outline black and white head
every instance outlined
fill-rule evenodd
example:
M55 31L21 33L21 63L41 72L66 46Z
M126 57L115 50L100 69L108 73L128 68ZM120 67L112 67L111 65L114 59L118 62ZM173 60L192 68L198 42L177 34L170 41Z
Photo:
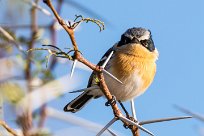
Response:
M140 44L150 51L151 52L152 52L156 49L155 48L152 38L150 30L142 28L138 28L134 27L129 29L123 34L122 33L121 39L118 43L117 47L132 43L136 43Z

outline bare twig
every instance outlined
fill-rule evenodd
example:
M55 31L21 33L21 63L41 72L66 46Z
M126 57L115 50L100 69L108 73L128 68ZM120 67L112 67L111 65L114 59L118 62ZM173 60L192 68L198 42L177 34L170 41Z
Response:
M8 132L14 136L18 136L18 134L4 122L5 121L0 120L0 125L5 128Z

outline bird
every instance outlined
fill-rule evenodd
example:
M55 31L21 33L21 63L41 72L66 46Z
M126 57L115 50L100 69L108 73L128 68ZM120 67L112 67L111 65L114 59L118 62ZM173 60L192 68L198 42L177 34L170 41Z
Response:
M113 54L104 69L113 75L123 83L121 84L114 80L110 77L104 74L105 81L110 92L114 96L116 100L122 102L130 100L135 98L139 96L145 92L152 82L155 76L156 70L156 62L158 58L159 54L156 48L152 39L152 35L150 30L145 28L139 27L134 27L126 30L121 36L120 40L116 43L105 53L101 59L98 64L100 66L104 63L110 53L113 52ZM90 100L98 98L104 95L100 88L95 72L92 72L88 82L87 89L84 90L84 92L70 102L64 107L64 111L73 113L77 112L83 108Z

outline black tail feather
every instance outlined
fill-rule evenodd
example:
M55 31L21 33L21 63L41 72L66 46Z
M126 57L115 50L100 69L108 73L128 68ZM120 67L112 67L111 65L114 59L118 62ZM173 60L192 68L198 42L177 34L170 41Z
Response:
M88 92L85 92L83 93L77 97L65 106L64 109L65 112L70 112L74 113L78 111L82 108L83 108L86 103L90 101L93 97L93 95L88 95Z

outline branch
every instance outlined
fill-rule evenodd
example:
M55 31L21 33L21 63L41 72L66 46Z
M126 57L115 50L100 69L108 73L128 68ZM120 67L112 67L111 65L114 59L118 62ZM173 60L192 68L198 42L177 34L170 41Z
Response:
M18 134L11 128L7 125L4 121L0 120L0 125L3 127L10 133L14 136L18 136Z
M76 60L84 64L94 71L98 77L98 78L100 82L100 87L105 96L109 102L113 100L114 98L111 94L105 82L104 76L102 72L104 71L104 67L95 65L90 62L83 57L80 52L79 52L77 43L75 39L74 30L75 27L80 23L84 21L86 22L89 21L93 22L100 26L99 24L102 24L102 28L104 28L103 23L99 22L101 21L90 19L83 19L81 16L81 20L72 25L70 24L72 23L67 24L59 15L55 9L51 2L51 0L43 0L44 3L51 9L60 25L63 27L69 36L74 50L74 56L73 60ZM131 129L133 136L139 136L139 133L138 128L152 135L154 135L153 134L141 126L137 123L135 123L132 121L123 117L123 116L116 103L112 103L111 106L116 119L120 119L123 123L128 124L134 126L132 127L128 127ZM76 19L78 18L80 17L76 17Z
M60 17L52 4L50 0L43 0L47 5L53 12L59 23L66 31L68 34L70 38L75 52L74 55L75 53L75 58L73 59L76 59L90 68L95 71L98 75L100 81L101 87L102 90L108 100L112 100L112 96L105 82L104 77L102 71L103 68L99 66L97 66L93 64L84 58L78 50L78 46L75 39L74 33L74 29L70 26L67 25L64 20ZM119 109L115 103L114 105L112 105L113 110L115 115L118 116L122 115L121 114L120 110Z

